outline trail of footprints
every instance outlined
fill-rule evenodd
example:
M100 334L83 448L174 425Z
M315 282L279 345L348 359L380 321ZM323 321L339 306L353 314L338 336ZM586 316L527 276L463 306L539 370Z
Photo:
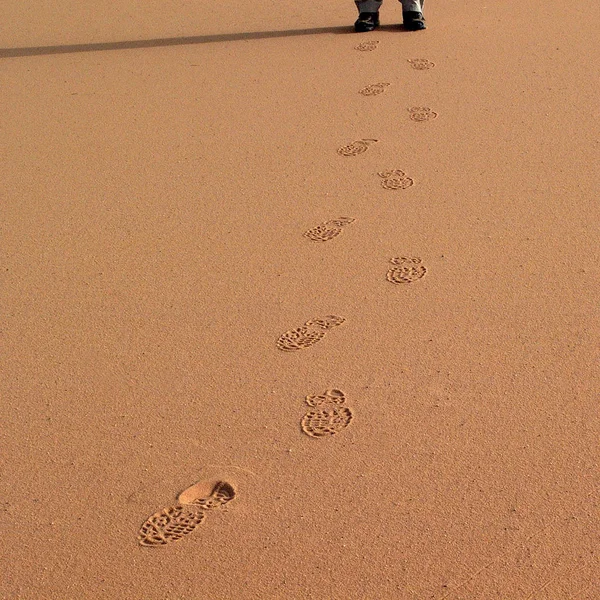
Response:
M178 502L151 515L142 525L137 535L140 546L153 547L164 546L177 541L193 533L205 520L209 513L218 510L236 498L236 491L230 483L219 480L208 494L199 492L201 482L193 485L179 495ZM353 410L346 405L346 394L338 389L329 389L321 394L307 396L305 400L308 410L301 419L300 426L303 433L312 438L331 437L346 429L354 418ZM277 339L276 346L280 351L293 352L309 348L323 339L328 332L344 323L346 318L335 315L328 315L309 320L299 327L286 331ZM420 257L397 257L389 260L390 265L385 278L391 283L397 285L414 283L426 276L427 270ZM304 232L304 236L313 242L326 242L340 235L344 227L356 221L350 217L340 217L319 224ZM400 169L378 172L382 188L389 190L404 190L414 185L414 179ZM377 139L360 139L340 148L336 151L345 158L363 154ZM416 122L425 122L437 118L438 114L427 107L412 107L408 109L410 119ZM358 92L368 97L382 94L391 83L381 82L368 85ZM421 71L432 69L436 64L422 57L407 60L413 69ZM372 40L359 43L354 49L364 52L373 51L378 47L379 41Z

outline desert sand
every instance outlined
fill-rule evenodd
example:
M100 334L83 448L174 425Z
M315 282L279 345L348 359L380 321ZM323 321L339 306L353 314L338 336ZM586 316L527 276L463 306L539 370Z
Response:
M0 7L2 250L1 254L2 428L0 599L7 600L297 600L599 600L600 594L598 468L599 460L600 154L600 4L544 3L426 0L427 32L403 32L399 3L386 0L380 31L353 34L354 6L350 0L322 4L159 1L61 2L5 0ZM157 521L164 511L189 518L178 540Z

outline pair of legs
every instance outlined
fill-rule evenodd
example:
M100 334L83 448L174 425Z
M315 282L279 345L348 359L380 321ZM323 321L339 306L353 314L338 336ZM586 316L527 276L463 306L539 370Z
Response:
M374 30L379 24L379 19L378 14L383 0L355 0L359 13L359 18L355 24L356 31L364 32ZM411 31L425 29L425 20L423 16L423 8L424 0L400 0L402 6L404 26Z

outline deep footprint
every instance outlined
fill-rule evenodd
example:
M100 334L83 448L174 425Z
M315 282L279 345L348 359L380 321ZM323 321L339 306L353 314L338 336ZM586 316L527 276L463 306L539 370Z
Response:
M414 282L424 277L427 272L426 268L422 263L422 259L418 258L401 257L397 258L393 258L389 261L394 266L387 271L387 280L395 284L402 284Z
M208 496L196 497L190 492L199 484L194 485L179 496L180 504L161 510L147 519L141 527L138 536L139 544L143 546L161 546L178 541L191 533L204 521L207 511L213 510L222 506L235 498L235 490L231 485L225 482L218 482Z
M235 498L236 494L232 485L226 482L217 482L209 496L206 496L205 493L200 491L206 484L204 481L192 485L179 495L178 500L180 504L191 504L199 507L204 510L213 510L223 506Z
M432 62L426 59L420 58L414 59L408 59L408 61L411 65L413 69L418 70L428 70L435 67L435 63Z
M410 115L410 119L416 122L423 122L432 120L438 117L438 114L427 107L412 107L408 109Z
M379 43L380 42L376 40L372 40L370 41L366 41L362 42L356 46L355 45L355 50L362 51L372 51L376 49Z
M355 141L348 145L338 148L337 153L341 155L346 157L359 155L367 151L368 147L372 144L377 142L379 140L373 139L365 139L361 140Z
M285 351L295 351L311 347L323 338L327 331L342 324L346 320L342 317L331 315L314 319L308 321L302 326L295 329L289 330L279 337L276 344L278 349Z
M359 90L359 94L366 96L373 96L378 95L385 92L386 88L390 86L390 83L381 83L371 84Z
M313 241L322 242L330 240L338 236L342 232L343 227L354 222L355 218L341 217L339 219L331 220L318 225L306 231L303 235Z
M414 180L403 171L399 169L381 172L377 175L384 180L380 183L384 189L394 190L405 189L414 185Z
M301 421L301 428L304 433L311 437L326 437L334 435L346 428L351 422L353 418L353 414L352 410L344 405L346 401L345 394L341 390L335 389L325 391L322 395L312 395L306 397L306 402L312 409L307 412L303 417Z

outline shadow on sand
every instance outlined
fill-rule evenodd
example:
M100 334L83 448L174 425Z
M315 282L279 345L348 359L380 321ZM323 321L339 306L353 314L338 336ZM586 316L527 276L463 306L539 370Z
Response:
M46 55L117 50L127 50L212 43L303 36L323 34L354 34L353 27L325 27L321 28L295 29L291 30L236 33L154 39L82 44L31 47L11 48L0 48L0 58L10 58ZM402 27L397 25L380 26L379 31L403 31Z

